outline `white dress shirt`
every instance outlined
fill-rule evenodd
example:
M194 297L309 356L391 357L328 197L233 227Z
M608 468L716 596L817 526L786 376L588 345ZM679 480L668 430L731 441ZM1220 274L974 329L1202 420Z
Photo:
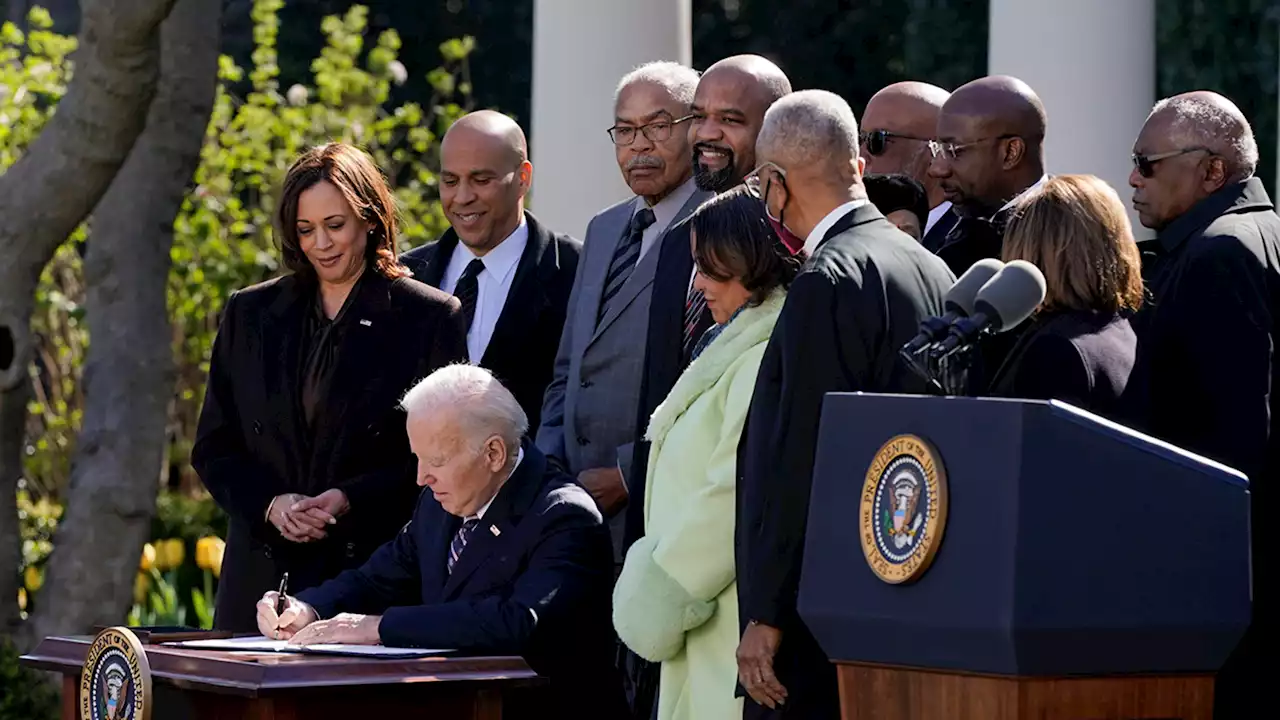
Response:
M927 234L938 221L942 217L951 209L953 203L945 200L929 212L926 224L922 231L922 235Z
M481 258L485 269L477 276L478 292L472 324L468 333L467 342L469 358L472 363L479 364L492 337L494 329L503 309L514 278L519 261L528 243L528 227L523 215L520 224L511 234ZM453 252L441 281L441 290L452 294L465 269L476 256L465 244L459 242Z
M641 252L637 259L637 263L643 258L648 251L658 243L681 209L696 190L694 182L691 178L669 194L656 204L650 207L654 214L655 220L644 232L642 238ZM648 205L642 197L638 197L633 205L632 216Z
M1047 182L1048 178L1048 174L1043 174L1039 180L1009 201L1003 205L999 210L1002 211L1014 205L1024 197L1038 188Z
M840 220L851 212L867 204L868 200L864 198L860 198L845 203L832 210L815 226L805 240L803 248L806 253L811 256L823 240L828 231Z

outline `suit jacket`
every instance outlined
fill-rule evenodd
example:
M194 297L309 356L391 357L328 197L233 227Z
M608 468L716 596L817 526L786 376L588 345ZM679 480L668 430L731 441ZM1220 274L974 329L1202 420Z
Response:
M913 337L922 319L943 314L943 298L955 279L944 263L912 238L896 230L875 207L867 203L836 222L793 283L762 360L739 453L738 514L735 543L740 617L744 624L752 620L783 629L784 637L774 667L790 695L774 717L825 718L839 716L834 670L798 616L796 608L821 407L825 393L861 391L925 394L928 387L899 359L898 350ZM748 699L748 716L770 715Z
M529 240L517 266L504 306L479 365L489 370L513 393L529 418L531 437L537 433L544 393L551 380L559 340L564 325L582 244L570 236L551 232L530 213L525 212ZM404 254L401 261L413 271L416 280L438 288L459 240L451 227L437 242L419 247Z
M1112 419L1119 419L1119 403L1132 371L1136 355L1137 339L1127 318L1117 314L1079 311L1043 312L1034 316L1030 325L1019 337L992 382L987 394L1000 397L1035 399L1057 399Z
M299 589L314 585L364 561L374 549L393 536L407 518L416 492L403 414L397 407L402 394L416 381L440 367L467 357L458 301L410 279L389 280L370 270L359 284L345 312L352 321L344 332L332 383L316 414L313 431L307 432L300 404L301 342L305 315L312 311L318 287L291 275L235 292L228 299L212 353L209 378L192 457L193 466L230 521L227 553L217 598L217 627L240 631L256 630L254 605L265 591L277 588L281 572L290 571L290 586ZM264 518L272 498L291 491L313 496L331 488L342 488L350 503L350 511L329 529L327 539L300 544L285 540Z
M561 336L552 380L544 397L542 426L536 438L539 448L572 475L591 468L620 466L632 498L642 497L644 476L633 466L633 442L645 430L637 424L650 304L657 285L660 249L678 233L674 229L710 194L695 192L680 209L661 242L644 254L604 316L597 319L608 270L615 250L627 231L638 197L623 201L597 214L588 225L584 248L569 303L571 311ZM625 511L611 520L617 559L620 563ZM688 232L682 235L687 255Z
M1139 346L1130 400L1135 422L1157 437L1239 469L1249 476L1252 511L1253 583L1254 622L1241 646L1217 675L1215 698L1217 718L1248 717L1265 691L1260 633L1255 628L1271 623L1275 610L1275 576L1273 518L1275 482L1280 475L1280 364L1276 360L1276 325L1280 307L1280 221L1260 179L1254 178L1218 190L1160 231L1157 239L1144 243L1144 275L1152 297L1134 319Z
M624 553L643 533L644 483L650 452L649 443L643 440L651 415L667 396L691 360L683 348L684 315L689 286L695 266L691 250L690 223L686 220L667 232L662 244L648 320L640 398L635 424L635 440L628 487L631 492L625 512L625 525L622 549ZM705 308L696 322L694 334L697 338L715 323L710 312Z
M959 216L953 211L948 209L929 230L921 240L923 246L936 254L946 241L948 235L958 222Z
M428 490L421 493L411 521L389 542L378 549L365 564L298 596L325 619L341 612L382 615L378 631L386 646L453 649L466 654L521 654L535 671L551 679L550 704L521 708L520 717L622 718L621 684L612 665L613 654L609 612L613 576L609 538L593 498L571 478L547 464L543 454L526 441L523 460L493 500L450 573L445 562L462 519L447 513Z

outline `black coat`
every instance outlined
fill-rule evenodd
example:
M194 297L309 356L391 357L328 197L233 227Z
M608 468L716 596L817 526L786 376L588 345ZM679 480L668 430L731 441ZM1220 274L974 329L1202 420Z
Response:
M1119 419L1119 403L1127 385L1135 362L1137 339L1127 318L1117 314L1080 311L1038 313L1018 338L993 380L986 394L999 397L1034 399L1056 399L1111 419Z
M783 639L774 668L788 692L787 704L773 714L748 699L746 717L789 717L822 720L839 717L834 669L799 618L796 609L821 408L825 393L859 391L925 394L928 387L899 359L899 349L914 336L921 321L943 313L943 297L956 279L942 261L888 222L873 206L863 205L834 224L793 283L762 360L739 453L738 512L735 547L740 619L744 625L753 620L782 629Z
M1240 470L1249 476L1252 514L1254 624L1244 646L1219 674L1216 701L1221 707L1218 718L1247 717L1253 713L1247 706L1265 701L1261 665L1260 640L1253 635L1261 620L1266 625L1274 615L1275 570L1273 519L1275 485L1280 476L1280 364L1276 360L1276 325L1280 308L1280 221L1261 181L1255 178L1224 188L1205 199L1162 230L1156 240L1144 243L1144 273L1152 298L1134 320L1139 343L1131 396L1134 421L1157 437Z
M531 438L539 427L544 393L552 378L555 359L582 246L581 242L567 235L552 233L530 213L525 212L529 240L517 266L508 296L480 365L489 370L513 393L529 418ZM456 232L450 228L437 242L419 247L404 254L400 260L413 271L415 280L439 288L454 250L459 242Z
M685 305L695 265L691 250L691 224L688 218L670 229L663 236L653 286L637 417L631 475L627 480L629 494L625 514L623 553L644 534L644 494L650 443L644 439L652 414L666 398L691 359L683 349ZM715 323L708 308L704 309L696 322L694 336L699 337Z
M290 588L295 591L317 584L363 562L374 549L392 537L409 517L417 490L399 398L416 382L441 366L467 358L458 301L408 278L391 281L370 270L358 285L345 313L352 321L342 337L338 362L327 396L317 410L313 432L306 432L300 401L300 350L305 315L313 311L317 285L290 275L235 292L228 299L212 354L208 384L192 456L193 467L230 520L227 550L217 597L216 626L230 630L256 632L255 604L265 591L277 589L281 573L290 572ZM313 496L331 488L342 488L351 508L331 529L324 540L298 544L285 540L265 518L270 501L278 495L294 492Z
M550 704L534 707L508 708L503 717L624 719L621 682L614 667L610 606L613 578L613 564L610 537L593 499L570 477L554 469L531 442L524 443L524 458L489 506L450 574L445 563L462 520L446 512L429 491L421 492L412 520L393 540L380 548L365 564L299 596L325 619L341 612L382 615L378 629L383 644L394 647L454 649L462 653L522 655L533 669L551 680Z

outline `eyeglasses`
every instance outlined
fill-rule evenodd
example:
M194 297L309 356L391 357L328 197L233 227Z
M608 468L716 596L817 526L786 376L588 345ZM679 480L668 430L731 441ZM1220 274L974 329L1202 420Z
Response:
M1004 134L999 136L979 139L964 143L944 142L929 140L929 149L933 158L944 157L949 160L955 160L962 151L985 142L996 141L1018 137L1014 134Z
M637 131L642 132L645 138L654 143L663 142L669 138L675 126L690 120L694 116L690 115L674 120L660 120L637 127L618 125L611 127L607 131L613 143L618 146L629 146L635 141Z
M883 129L878 129L859 133L859 144L866 147L868 153L873 156L878 156L884 153L890 138L897 138L922 142L928 142L929 138L921 138L898 133Z
M774 171L785 184L786 176L786 172L781 168L772 162L765 162L753 170L744 178L743 183L750 194L758 199L764 200L765 193L762 189L761 171L768 168Z
M1151 178L1154 174L1156 164L1164 160L1197 151L1203 151L1212 154L1211 149L1201 146L1194 146L1152 155L1145 155L1136 152L1132 154L1132 163L1142 177Z

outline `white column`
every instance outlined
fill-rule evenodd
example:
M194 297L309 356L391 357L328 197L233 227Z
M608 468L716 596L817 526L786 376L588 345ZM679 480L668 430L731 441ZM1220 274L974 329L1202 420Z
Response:
M989 73L1012 75L1028 83L1043 100L1049 117L1046 141L1047 171L1054 174L1087 173L1097 175L1112 185L1128 206L1132 144L1155 100L1155 0L990 0ZM1130 216L1139 239L1149 236L1130 207Z
M659 59L691 64L691 0L535 0L534 20L532 102L531 151L535 171L529 206L550 228L582 239L588 222L595 213L631 194L622 180L606 130L613 122L613 93L620 78L637 65Z

